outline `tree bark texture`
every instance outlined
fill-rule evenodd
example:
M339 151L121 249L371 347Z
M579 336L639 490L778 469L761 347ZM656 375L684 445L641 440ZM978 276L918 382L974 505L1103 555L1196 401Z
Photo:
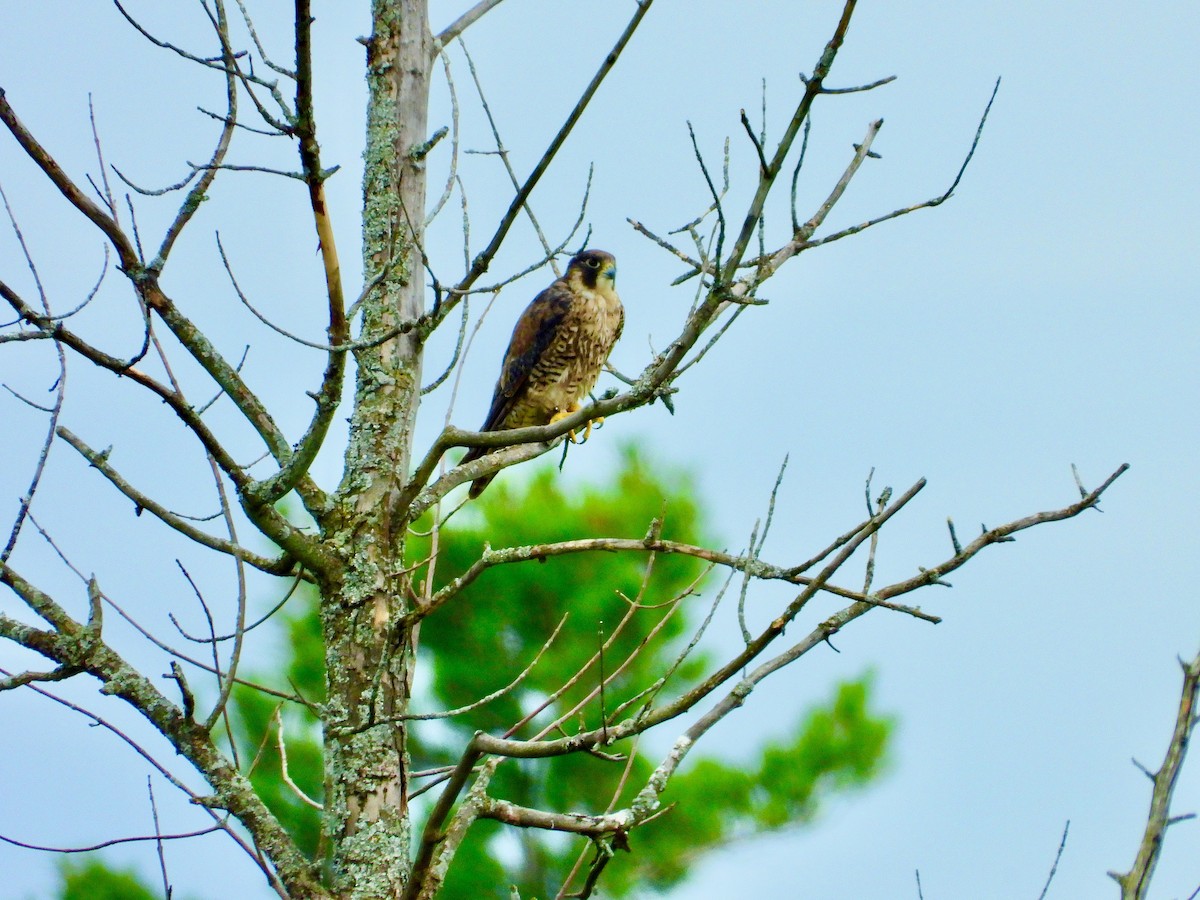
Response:
M393 720L408 709L417 630L409 623L408 575L402 575L405 525L393 526L390 511L410 464L414 423L420 396L421 346L418 334L407 332L356 352L356 392L343 480L323 529L325 538L345 563L340 576L321 585L327 673L326 764L326 835L333 849L332 880L338 894L354 899L398 896L407 879L410 840L406 772L406 726ZM414 321L422 311L419 239L425 204L425 161L411 151L425 140L432 53L425 0L374 0L372 34L367 44L368 107L363 194L363 282L374 286L362 301L364 343L394 331L400 323Z

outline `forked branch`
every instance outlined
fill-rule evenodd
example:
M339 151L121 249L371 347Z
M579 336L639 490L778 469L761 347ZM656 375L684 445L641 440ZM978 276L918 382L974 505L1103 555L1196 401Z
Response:
M597 815L552 812L531 809L480 794L467 801L472 807L459 813L458 818L490 817L516 826L558 830L594 835L623 833L652 817L659 809L658 797L692 746L711 727L741 705L760 682L822 644L846 625L870 611L883 600L933 584L944 584L940 577L964 564L986 547L1011 540L1013 534L1040 524L1067 519L1095 506L1108 488L1128 467L1122 465L1095 490L1085 492L1078 501L1065 507L1021 518L984 532L943 563L866 596L834 588L828 583L850 558L924 487L923 480L880 508L866 522L839 538L805 567L831 556L816 575L804 578L804 589L757 635L748 639L744 648L699 683L657 707L653 691L638 709L619 721L555 739L518 740L477 732L452 772L426 824L409 895L416 898L445 834L446 821L469 777L485 757L532 759L596 750L636 736L690 711L725 685L725 694L679 737L628 809ZM576 552L613 551L673 552L696 556L763 578L800 581L800 572L766 564L752 556L740 557L662 540L652 529L643 540L601 539L530 546L487 554L447 588L443 603L491 566ZM823 620L797 643L761 661L747 673L746 667L759 660L820 590L856 598L852 604Z
M324 186L327 176L321 165L312 95L313 83L311 34L312 18L309 0L296 0L296 134L304 179L307 187L323 267L328 305L327 335L330 346L320 388L313 396L316 407L310 424L276 474L252 487L252 492L257 502L272 504L305 482L299 493L310 513L319 518L327 509L325 496L305 477L324 441L339 405L346 364L346 351L341 348L349 336L341 269Z
M593 419L645 405L664 393L680 372L684 358L730 303L751 303L758 280L733 280L753 232L761 219L763 207L778 174L843 41L856 1L847 0L834 33L806 83L806 88L789 125L766 166L760 166L757 193L749 205L736 243L723 262L721 248L717 252L719 266L703 300L689 315L678 338L650 362L628 392L599 401L554 425L481 435L447 427L434 443L395 502L395 511L411 521L456 486L544 452L549 446L527 448L490 454L427 485L443 454L453 446L509 447L534 441L551 441ZM477 258L456 291L467 290L486 269L532 189L650 5L649 0L640 4L624 34L527 181L518 192L487 248ZM706 172L715 207L724 222L719 193Z
M11 640L63 667L74 668L100 679L103 692L124 700L150 722L206 779L216 793L199 801L209 808L229 810L249 831L258 847L266 853L283 881L295 895L316 898L328 897L313 866L303 855L282 826L254 791L248 780L217 750L209 729L168 700L148 678L137 671L103 641L95 615L86 626L69 617L58 602L19 575L10 565L0 565L0 581L54 628L50 631L34 628L0 613L0 638Z
M481 275L485 273L527 200L589 104L592 98L607 75L615 65L624 49L652 5L653 0L639 0L637 7L629 22L612 49L605 57L599 68L532 171L515 195L487 246L473 261L470 269L462 281L454 288L457 293L470 288Z

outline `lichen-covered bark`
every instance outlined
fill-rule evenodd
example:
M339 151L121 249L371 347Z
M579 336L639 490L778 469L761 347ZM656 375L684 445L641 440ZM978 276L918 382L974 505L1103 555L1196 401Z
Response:
M356 392L343 480L324 526L325 538L345 562L337 580L322 584L328 696L326 735L326 830L332 851L332 883L339 896L375 900L397 896L406 882L409 864L410 831L407 804L406 728L390 720L408 709L416 635L405 619L410 600L402 564L405 527L390 520L389 508L409 468L414 420L419 399L421 347L417 335L405 334L356 353ZM373 32L367 44L369 99L364 173L364 271L366 283L378 282L362 305L364 339L382 335L419 315L422 308L419 244L425 201L425 164L410 151L426 140L431 43L424 0L373 0Z

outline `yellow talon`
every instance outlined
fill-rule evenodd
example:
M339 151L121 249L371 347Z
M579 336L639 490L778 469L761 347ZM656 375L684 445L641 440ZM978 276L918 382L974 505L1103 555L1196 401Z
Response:
M586 423L582 439L578 439L576 433L573 429L568 432L566 436L571 443L581 443L586 442L589 438L593 427L599 428L604 423L604 417L597 417L596 419L590 420ZM565 418L572 415L580 409L579 405L575 405L571 408L557 411L550 419L548 424L552 424Z
M583 438L583 442L586 442L589 438L593 427L600 428L603 424L605 417L601 416L587 422Z

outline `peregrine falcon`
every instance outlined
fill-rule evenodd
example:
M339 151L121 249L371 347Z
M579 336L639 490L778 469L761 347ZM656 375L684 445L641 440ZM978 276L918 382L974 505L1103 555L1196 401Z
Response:
M565 274L536 296L517 321L509 344L488 415L480 430L486 432L549 424L573 413L593 387L604 364L623 327L624 311L615 289L616 261L610 253L591 249L572 257ZM494 477L494 473L477 479L470 485L470 498L478 497ZM491 448L470 448L461 461L466 463L484 456Z

